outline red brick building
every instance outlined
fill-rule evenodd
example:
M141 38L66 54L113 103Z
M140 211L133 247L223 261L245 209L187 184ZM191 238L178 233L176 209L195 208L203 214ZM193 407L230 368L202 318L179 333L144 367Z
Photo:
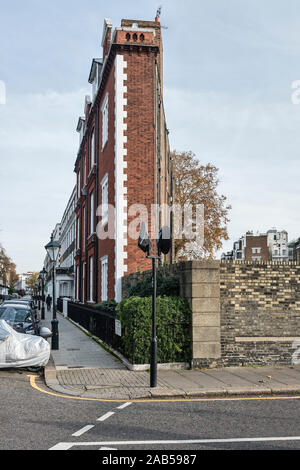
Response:
M269 251L267 243L267 235L262 234L256 235L246 233L245 254L245 260L250 261L269 261Z
M156 17L156 21L122 20L121 27L113 29L110 20L105 19L102 39L103 59L93 59L89 78L92 88L92 97L86 97L84 117L79 118L77 129L80 135L80 144L75 166L77 177L75 281L76 287L76 299L85 303L121 298L121 279L124 274L151 268L151 263L137 247L137 241L128 235L128 229L138 214L133 204L145 204L148 214L148 227L153 247L159 228L165 224L170 225L169 217L156 213L157 227L151 226L151 204L171 204L171 170L168 134L165 121L162 86L163 66L163 55L160 23ZM107 204L114 206L114 212L107 211ZM108 231L111 235L106 238Z

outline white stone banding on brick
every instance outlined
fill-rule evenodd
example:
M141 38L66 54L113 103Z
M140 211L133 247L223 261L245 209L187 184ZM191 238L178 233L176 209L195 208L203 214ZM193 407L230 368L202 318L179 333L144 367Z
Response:
M124 183L128 180L126 172L127 164L123 159L127 154L125 147L128 138L124 134L127 129L127 125L124 121L127 116L125 108L127 105L127 99L124 97L127 90L126 84L127 76L125 72L127 65L122 54L117 54L115 60L115 297L116 301L121 301L122 297L122 277L127 270L126 262L127 254L125 250L127 243L127 202L126 198L127 190Z

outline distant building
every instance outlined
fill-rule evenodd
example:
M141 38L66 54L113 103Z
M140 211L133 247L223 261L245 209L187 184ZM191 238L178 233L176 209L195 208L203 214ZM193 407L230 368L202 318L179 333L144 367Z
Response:
M224 253L222 254L221 259L224 260L233 260L233 251L228 251L230 252Z
M61 222L56 224L53 234L54 240L58 241L61 246L59 256L56 265L56 280L55 289L56 298L61 297L67 297L74 299L75 295L74 288L74 268L75 246L75 208L76 188L74 188L71 195L63 215ZM47 253L44 262L44 266L48 274L45 285L45 294L53 296L52 264Z
M75 208L76 188L75 186L69 200L60 224L60 238L59 240L61 245L59 267L57 270L57 275L59 282L59 296L73 298L75 297L74 274L75 243Z
M245 246L245 260L250 261L268 261L269 257L269 252L267 242L267 234L259 234L255 235L252 233L247 233L245 239L246 239Z
M267 231L267 238L268 238L267 242L269 250L270 259L273 261L289 261L288 244L288 233L284 230L278 231L274 228Z
M16 292L23 292L27 293L28 289L26 284L27 280L33 273L34 272L26 272L28 273L23 273L18 275L19 277L17 282L15 283L14 288Z
M249 231L233 244L232 257L230 252L222 255L222 259L242 260L251 261L265 261L269 260L276 261L288 261L294 254L290 255L292 247L288 248L288 233L284 230L278 231L274 228L264 233L258 233L254 234L253 231Z
M300 263L300 236L298 239L291 241L288 245L289 260L291 261L295 261L298 263Z
M233 247L233 260L244 260L245 258L245 245L246 239L245 241L245 236L242 236L238 241L234 242Z
M9 287L3 283L3 282L0 278L0 299L2 295L3 296L4 296L8 295L8 291Z
M237 241L233 243L232 259L235 260L258 261L267 261L269 258L269 253L267 245L267 234L252 234L254 233L249 231L244 235Z

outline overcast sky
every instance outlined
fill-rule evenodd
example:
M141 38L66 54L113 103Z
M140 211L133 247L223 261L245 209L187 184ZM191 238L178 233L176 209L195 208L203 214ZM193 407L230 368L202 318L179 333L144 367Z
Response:
M162 5L161 23L168 28L163 30L165 105L171 148L178 150L192 150L203 164L211 162L219 168L220 190L232 206L229 228L230 241L224 244L223 251L231 250L233 241L248 230L265 231L272 227L288 230L290 240L300 235L299 222L299 198L300 106L292 103L292 83L300 78L300 0L204 0L200 2L195 0L113 0L109 2L100 0L53 0L49 2L37 0L0 0L0 80L6 85L6 104L0 104L0 241L16 264L18 272L42 269L45 252L44 248L56 223L60 221L75 183L73 169L78 148L77 119L83 112L84 98L90 91L88 79L92 57L101 57L101 40L104 17L111 18L115 27L120 25L121 18L153 20L158 6Z

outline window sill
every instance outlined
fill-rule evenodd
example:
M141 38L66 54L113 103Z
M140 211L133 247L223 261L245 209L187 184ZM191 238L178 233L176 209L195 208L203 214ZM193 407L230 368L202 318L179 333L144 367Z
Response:
M108 138L102 147L101 150L103 152L108 142Z

